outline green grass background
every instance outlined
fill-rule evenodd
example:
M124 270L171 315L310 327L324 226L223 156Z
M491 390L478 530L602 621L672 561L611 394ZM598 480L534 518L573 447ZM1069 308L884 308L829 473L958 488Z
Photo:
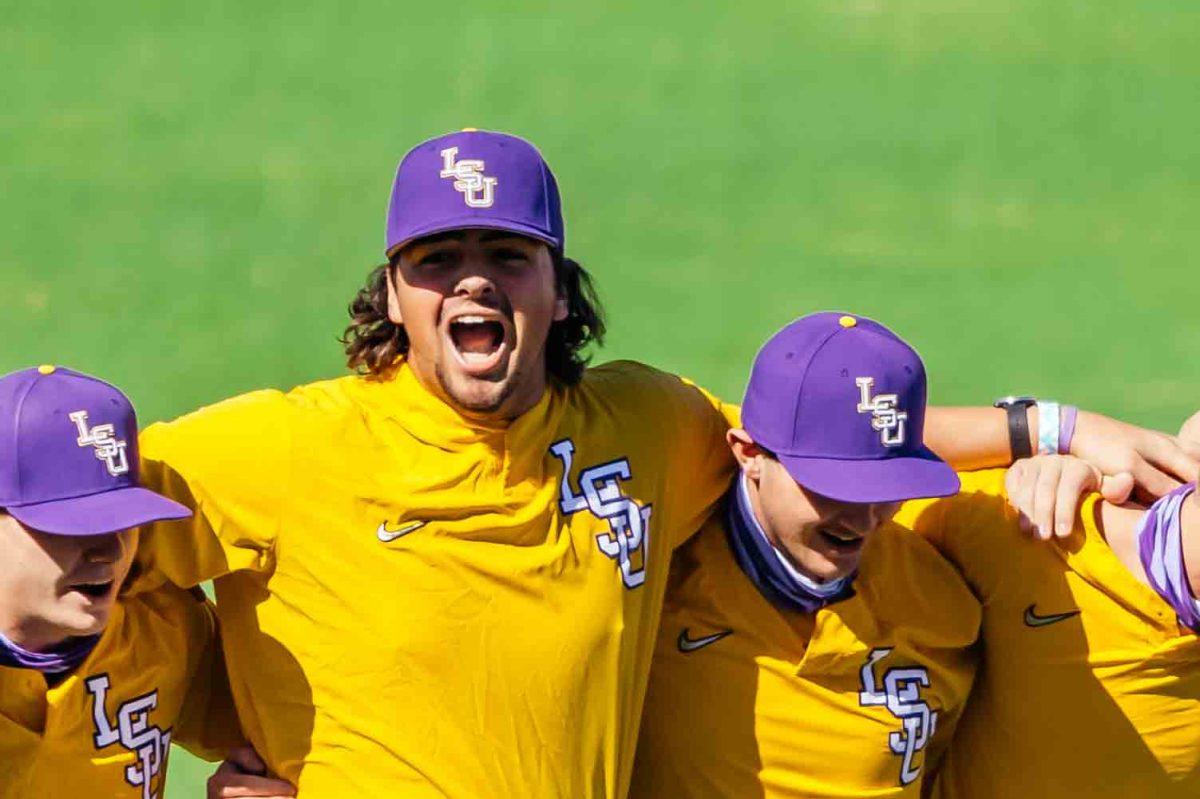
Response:
M344 306L380 254L388 186L398 157L423 138L467 125L516 131L539 144L564 189L570 252L594 272L610 310L612 335L600 358L635 357L687 374L727 396L739 396L753 351L772 330L807 310L839 308L876 316L916 343L930 366L934 402L979 403L1009 391L1037 392L1171 430L1200 402L1200 277L1196 269L1200 210L1198 4L1189 0L863 0L666 4L459 3L121 2L7 3L0 17L0 232L0 372L40 362L64 363L108 377L128 390L149 422L258 386L286 386L339 372ZM176 752L170 797L201 796L203 768Z

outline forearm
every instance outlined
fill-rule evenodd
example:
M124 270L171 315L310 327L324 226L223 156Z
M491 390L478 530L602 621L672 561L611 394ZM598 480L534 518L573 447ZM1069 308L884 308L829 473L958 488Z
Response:
M962 471L1009 466L1012 461L1006 410L997 408L975 406L971 407L928 407L924 435L925 444L956 469ZM1031 450L1037 452L1038 428L1038 414L1034 408L1032 412L1027 411Z

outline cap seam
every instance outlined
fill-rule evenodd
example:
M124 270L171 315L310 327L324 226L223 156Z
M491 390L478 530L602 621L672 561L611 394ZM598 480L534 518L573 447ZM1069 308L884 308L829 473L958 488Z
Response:
M839 326L830 331L810 352L804 365L801 377L795 396L793 407L793 423L791 433L791 440L795 442L800 422L800 404L805 384L809 375L809 368L817 355L829 342L832 338L845 329Z
M40 375L35 375L18 399L14 415L14 423L12 432L13 438L11 444L15 462L16 492L17 497L23 496L24 492L22 465L22 452L20 446L20 428L24 403L40 379ZM7 507L17 507L10 503Z

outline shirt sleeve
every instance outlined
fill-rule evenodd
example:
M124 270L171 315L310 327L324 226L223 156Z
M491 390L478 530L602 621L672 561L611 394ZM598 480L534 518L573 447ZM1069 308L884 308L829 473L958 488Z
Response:
M237 716L221 646L219 630L214 607L196 588L204 633L198 659L173 731L173 740L198 757L211 761L221 760L231 748L244 744L245 740Z
M1011 550L1019 541L1018 513L1007 504L1004 481L1006 469L991 469L960 473L962 487L958 495L941 499L912 501L904 503L894 519L897 523L914 531L926 538L961 572L978 597L985 603L993 593L1001 577L1001 567L1008 562Z
M280 513L290 477L289 402L277 391L258 391L211 406L174 421L151 425L139 437L141 484L194 510L193 518L177 522L158 522L141 529L137 562L143 588L153 588L165 579L185 588L237 570L265 571L271 569Z
M670 547L677 547L699 530L729 489L736 465L725 439L727 430L739 421L739 409L720 400L707 391L688 380L667 374L665 378L671 381L670 417L666 422L674 429L673 444L669 459L666 496L675 536Z

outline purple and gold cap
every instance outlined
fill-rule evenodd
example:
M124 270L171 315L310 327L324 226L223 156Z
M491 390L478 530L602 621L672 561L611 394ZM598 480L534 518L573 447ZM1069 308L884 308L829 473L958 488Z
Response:
M26 526L45 533L74 536L106 534L160 520L187 518L192 513L185 507L138 485L137 419L129 399L116 388L99 379L61 367L43 366L0 376L0 507Z
M867 318L827 311L802 317L775 334L756 355L742 408L743 426L755 442L773 453L800 485L818 494L843 502L872 503L954 495L961 485L955 472L922 443L927 391L924 363L910 346L884 326Z
M509 134L469 129L425 141L408 152L398 165L388 210L385 252L389 255L416 239L453 230L474 228L507 231L544 241L554 250L563 251L565 242L559 190L553 174L537 149L525 140Z

